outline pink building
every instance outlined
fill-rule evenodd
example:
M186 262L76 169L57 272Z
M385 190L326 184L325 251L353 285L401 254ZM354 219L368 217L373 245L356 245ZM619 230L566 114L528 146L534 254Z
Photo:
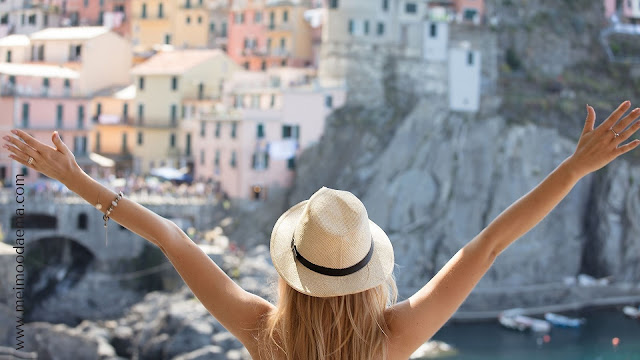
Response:
M454 0L454 5L457 16L459 21L467 21L472 22L477 24L481 23L484 16L485 9L484 6L484 0Z
M623 18L628 19L635 23L640 17L640 0L604 0L605 14L606 18L610 19L612 15L617 14L622 16Z
M128 37L131 31L129 19L131 14L131 1L123 0L67 0L62 7L62 13L65 19L65 25L78 26L104 26L123 36Z
M225 87L224 101L215 108L213 112L195 118L194 135L195 179L213 179L231 198L260 199L266 197L270 188L283 188L291 185L296 165L296 159L300 152L318 140L323 132L326 117L337 107L342 106L345 100L345 90L319 88L311 71L302 69L282 68L268 70L264 72L238 72Z
M232 6L228 16L227 53L234 61L249 70L259 70L262 68L263 58L265 55L267 32L266 22L264 18L264 5L263 1L254 1L247 4L237 5L237 0Z

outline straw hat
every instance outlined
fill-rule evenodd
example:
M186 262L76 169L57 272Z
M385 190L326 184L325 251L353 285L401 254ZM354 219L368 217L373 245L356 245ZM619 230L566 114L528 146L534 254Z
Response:
M330 297L358 293L377 286L385 282L392 272L394 264L394 257L392 244L383 230L368 218L367 212L361 201L352 193L323 187L307 200L301 202L287 210L277 221L272 232L270 244L270 253L275 269L288 284L299 292L316 297Z

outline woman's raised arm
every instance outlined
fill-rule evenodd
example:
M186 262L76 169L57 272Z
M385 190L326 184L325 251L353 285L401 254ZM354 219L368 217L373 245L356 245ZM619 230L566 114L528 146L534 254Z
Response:
M213 316L248 348L254 347L254 336L261 316L273 307L270 303L256 295L246 292L230 278L173 222L164 218L135 202L123 197L109 215L112 220L160 247L195 295ZM21 142L18 138L8 136L4 138L9 143L3 146L13 153L10 158L49 177L60 181L92 205L101 204L101 212L105 213L117 194L90 177L77 165L74 155L61 140L57 132L52 133L52 140L55 148L41 143L22 130L11 131L25 142ZM34 157L32 163L28 162L29 157Z
M588 115L575 153L564 161L536 187L505 210L483 230L448 261L442 269L421 289L408 299L399 303L388 311L393 342L409 355L423 343L434 335L459 307L492 264L497 256L507 247L539 223L570 191L582 177L603 167L620 155L632 150L640 144L640 140L635 140L625 145L620 145L640 128L640 121L635 121L640 114L640 109L633 110L630 114L618 121L629 108L631 104L626 100L598 128L594 129L595 113L592 107L587 106Z

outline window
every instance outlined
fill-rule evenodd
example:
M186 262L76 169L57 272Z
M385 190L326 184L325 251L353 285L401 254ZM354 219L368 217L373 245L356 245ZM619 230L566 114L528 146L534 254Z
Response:
M257 138L260 139L265 137L265 135L264 124L260 123L257 126Z
M437 27L435 23L432 23L430 26L430 37L435 38L437 35Z
M10 50L9 49L6 53L6 61L7 63L11 63L12 61L12 51Z
M236 152L235 150L231 152L230 166L233 168L235 168L237 164L236 163Z
M275 94L272 94L270 97L270 108L274 108L275 106L276 98Z
M283 67L286 67L287 65L287 60L285 59L283 59L281 63L282 68Z
M384 11L388 11L389 7L389 1L387 0L382 0L382 8Z
M24 128L28 128L29 126L29 109L30 111L29 104L27 103L23 103L22 110L22 127Z
M95 143L95 150L96 152L100 152L100 148L101 144L100 140L100 132L96 132Z
M171 148L175 148L176 142L175 144L176 137L175 133L171 133L170 136L170 146Z
M234 122L232 124L231 132L231 136L232 138L236 138L237 132L237 124L238 123Z
M270 51L272 46L272 38L268 38L267 41L267 51Z
M218 121L215 126L215 132L214 134L216 138L219 138L220 136L221 125Z
M267 152L257 152L252 155L252 166L251 164L252 169L257 170L263 170L268 168L269 156Z
M78 107L77 114L77 125L78 129L83 129L84 127L85 113L85 109L83 105L79 105Z
M385 30L385 24L381 22L380 21L377 25L377 34L379 35L383 35Z
M339 5L338 4L338 0L330 0L329 3L329 7L332 9L337 9Z
M198 24L202 24L202 16L198 16Z
M355 24L354 20L350 19L348 24L348 28L349 34L352 34L353 36L355 29Z
M218 150L215 151L214 165L217 167L219 166L220 162L220 151Z
M249 70L250 66L250 64L247 60L245 63L244 61L243 67L247 70Z
M292 137L292 131L293 127L290 125L283 125L282 128L282 137L283 139L287 139Z
M209 32L213 32L211 33L215 32L215 23L210 23L209 26Z
M9 75L9 82L11 85L15 85L16 84L16 80L15 76L11 75L10 77Z
M176 104L172 104L170 108L170 116L171 126L176 126L177 122L177 106Z
M186 143L185 150L186 156L191 156L191 135L192 134L188 133L186 135Z
M227 37L227 23L225 22L223 22L221 26L222 28L220 36L223 37Z
M260 95L252 95L251 100L251 107L254 108L260 108Z
M263 70L263 71L267 69L267 65L266 61L263 60L261 63L261 70Z
M325 98L325 106L328 108L332 108L333 106L333 99L332 95L326 95Z
M99 117L102 113L102 105L101 103L97 103L96 106L96 117Z
M138 107L138 124L141 125L143 124L144 118L144 104L139 104Z
M205 154L204 150L201 150L200 153L200 164L203 165L205 164Z
M283 12L283 23L287 23L288 21L288 12L289 11L285 10Z
M262 12L258 11L254 13L254 22L257 23L261 23L262 21Z
M164 16L164 14L163 3L159 3L158 8L158 18L163 18Z
M87 228L87 217L86 213L82 213L78 215L77 222L77 228L82 230L86 230Z
M275 12L273 11L271 11L269 15L269 29L273 30L275 27Z
M186 18L186 23L189 24L191 23L191 18L192 17L188 16Z
M171 43L171 34L165 34L165 39L164 37L165 44L170 45Z
M142 145L143 143L143 132L139 131L137 134L137 143L138 145Z
M127 139L127 134L128 133L124 132L122 134L122 146L121 151L122 153L126 153L128 152Z
M141 14L141 18L147 18L147 4L145 3L142 4Z
M64 87L65 91L69 91L71 86L70 81L69 79L65 79L64 82Z
M22 169L22 173L24 176L28 176L28 168L25 166L23 166Z
M145 80L144 82L144 77L140 77L139 80L139 90L144 90Z
M293 158L288 159L287 164L287 168L291 170L294 170L296 166L295 157L291 157Z
M63 125L63 106L62 104L58 104L56 108L56 129L62 129Z
M235 12L234 21L237 24L242 24L244 21L244 14L240 12L236 13Z
M405 4L405 12L410 14L414 14L417 13L417 7L416 3L413 3L409 2Z
M178 80L177 76L173 76L171 82L171 89L175 91L176 89L177 91L178 84Z
M123 105L123 109L122 114L124 123L125 122L129 122L127 121L129 109L129 105L128 103L124 103Z
M201 121L200 124L200 135L201 137L205 137L206 124L205 121Z
M370 21L366 20L364 22L364 34L367 35L369 34L369 22Z
M286 50L286 38L282 37L284 38L281 38L280 43L280 48L284 50L285 48Z
M472 66L474 62L474 56L473 52L469 51L467 57L467 64L470 66Z
M43 78L43 91L46 92L48 91L50 86L50 82L49 78Z

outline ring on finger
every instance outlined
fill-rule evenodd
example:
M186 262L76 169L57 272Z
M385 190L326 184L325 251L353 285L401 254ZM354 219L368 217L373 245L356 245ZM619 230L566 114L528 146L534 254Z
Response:
M620 134L616 132L613 128L610 128L610 132L611 130L615 136L615 138L619 137L620 135Z
M34 158L30 156L27 162L28 162L29 165L33 165L32 164L34 160Z

